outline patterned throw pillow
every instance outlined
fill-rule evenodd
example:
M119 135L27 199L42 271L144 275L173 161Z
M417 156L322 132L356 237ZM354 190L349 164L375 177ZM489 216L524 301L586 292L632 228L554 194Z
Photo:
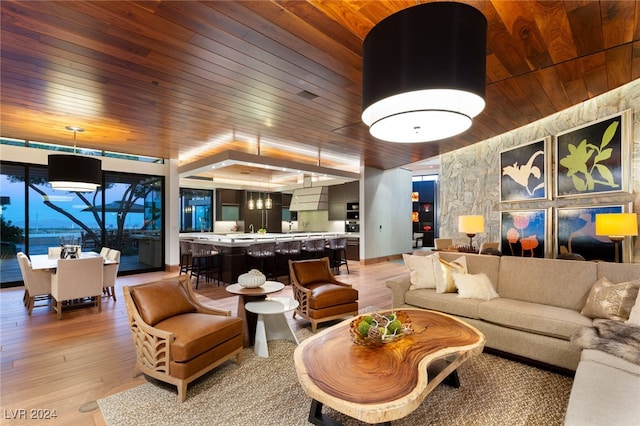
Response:
M462 256L451 262L448 262L443 259L438 259L440 263L441 273L436 275L436 293L453 293L457 291L452 273L459 273L466 274L467 272L466 258Z
M410 290L426 288L436 288L435 268L438 268L436 272L440 273L440 268L438 260L439 256L436 254L428 256L418 256L406 254L403 254L404 261L410 272Z
M627 320L637 297L640 286L640 280L631 281L623 283L615 284L611 283L608 279L604 277L595 282L591 289L584 307L580 313L590 318L598 318L622 321Z

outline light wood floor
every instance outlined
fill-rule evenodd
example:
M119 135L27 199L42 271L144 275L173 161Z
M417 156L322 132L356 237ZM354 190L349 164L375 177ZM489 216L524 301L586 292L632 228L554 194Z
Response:
M99 409L92 402L104 397L146 382L145 376L132 377L135 360L135 353L130 335L122 291L123 285L133 285L175 277L175 273L149 273L118 278L116 292L117 301L103 299L102 312L98 314L94 307L64 313L60 321L50 307L35 307L32 316L28 316L22 302L24 287L19 287L0 290L0 363L0 424L13 425L105 425ZM384 283L387 278L406 272L403 262L387 262L365 266L350 261L350 275L343 266L339 280L353 285L360 292L360 308L372 306L380 309L391 307L391 295ZM197 291L202 301L213 306L230 310L236 316L237 298L214 284L201 282ZM34 420L31 415L45 413L55 411L57 418L49 420ZM299 319L293 320L289 312L289 320L296 329L308 326L306 321ZM287 285L280 295L291 296L291 289Z

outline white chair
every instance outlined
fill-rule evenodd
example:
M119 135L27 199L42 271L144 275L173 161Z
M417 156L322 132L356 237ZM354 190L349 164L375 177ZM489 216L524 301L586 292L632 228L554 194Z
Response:
M62 247L49 247L48 250L48 257L53 259L54 258L60 258Z
M422 246L423 244L424 238L424 234L422 233L413 233L413 248L417 248Z
M120 252L119 250L112 249L108 249L107 255L105 259L111 261L111 262L104 265L103 274L103 291L109 299L110 296L116 302L115 289L115 285L119 268Z
M449 238L436 238L434 241L434 248L437 250L445 250L452 246L453 244L453 239Z
M90 298L93 298L99 312L101 312L101 295L103 287L103 269L104 259L98 256L88 258L74 259L59 259L57 263L57 269L55 273L51 275L51 294L55 300L54 309L57 313L57 318L61 320L62 312L62 301Z
M25 293L24 302L30 316L35 305L36 299L39 300L46 299L48 306L51 293L51 273L47 270L33 270L29 258L22 252L18 252L17 257L25 286ZM37 305L41 306L45 305Z
M108 258L108 254L110 250L110 248L106 247L102 247L100 252L100 256L106 259Z

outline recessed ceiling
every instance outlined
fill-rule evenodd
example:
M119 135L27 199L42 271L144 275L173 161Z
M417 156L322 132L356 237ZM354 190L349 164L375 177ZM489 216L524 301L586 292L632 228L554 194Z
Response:
M225 152L237 152L345 171L358 171L361 166L388 169L418 162L518 128L640 78L640 2L623 0L615 1L463 1L479 9L488 19L486 107L464 134L437 142L410 145L387 143L373 139L361 121L361 49L363 39L374 25L394 12L415 5L416 1L164 1L142 2L106 1L1 1L2 12L0 89L2 136L72 146L72 139L64 126L76 125L86 129L78 138L78 146L139 155L178 159L181 166ZM243 169L236 168L234 180L247 175ZM216 179L217 171L206 174Z

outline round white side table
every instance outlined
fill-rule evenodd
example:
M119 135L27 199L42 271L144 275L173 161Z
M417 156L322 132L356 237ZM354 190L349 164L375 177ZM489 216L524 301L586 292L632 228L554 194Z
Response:
M254 313L258 315L255 338L254 351L259 357L268 357L268 341L271 340L283 339L292 341L298 344L298 340L287 319L285 313L293 310L297 308L299 304L296 300L288 298L272 297L261 301L254 301L246 303L245 308L248 312Z

